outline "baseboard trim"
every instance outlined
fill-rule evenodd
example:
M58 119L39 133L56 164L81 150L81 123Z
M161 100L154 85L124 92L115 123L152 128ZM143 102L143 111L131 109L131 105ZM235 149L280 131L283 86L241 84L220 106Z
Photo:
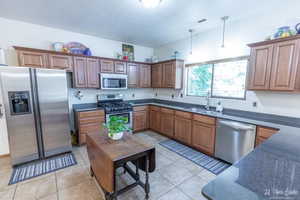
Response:
M0 155L0 159L1 158L9 157L11 155L9 154L2 154L4 155Z

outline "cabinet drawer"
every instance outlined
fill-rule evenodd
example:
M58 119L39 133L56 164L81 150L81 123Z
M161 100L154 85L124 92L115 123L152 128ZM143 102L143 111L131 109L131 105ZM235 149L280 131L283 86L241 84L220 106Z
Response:
M162 109L160 107L156 106L150 106L150 110L155 111L160 111Z
M102 117L97 117L83 118L79 119L79 123L80 125L96 123L100 123L100 124L104 122L105 120L104 116Z
M188 119L192 119L192 114L187 112L177 111L175 111L175 114L176 116Z
M263 138L267 139L268 138L270 137L277 132L278 132L278 129L269 128L265 127L262 127L258 126L257 129L257 136Z
M96 131L100 130L101 126L101 123L91 123L93 124L89 124L81 125L79 128L80 134L85 134L89 132Z
M215 118L202 115L198 115L194 114L193 117L194 120L204 123L214 125L216 121L216 120Z
M79 113L79 118L91 117L104 116L104 111L102 110L97 110L95 111L80 112Z
M165 108L161 108L161 112L164 113L170 114L174 114L174 110L169 109Z
M147 111L149 107L147 106L135 106L137 107L133 107L133 111Z

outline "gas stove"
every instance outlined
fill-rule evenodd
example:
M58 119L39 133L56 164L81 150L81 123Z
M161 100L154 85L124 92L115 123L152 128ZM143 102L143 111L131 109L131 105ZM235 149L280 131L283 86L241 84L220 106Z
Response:
M105 111L106 114L121 113L128 112L132 112L133 110L132 105L129 103L125 102L122 100L110 100L106 101L98 101L98 107L102 107Z

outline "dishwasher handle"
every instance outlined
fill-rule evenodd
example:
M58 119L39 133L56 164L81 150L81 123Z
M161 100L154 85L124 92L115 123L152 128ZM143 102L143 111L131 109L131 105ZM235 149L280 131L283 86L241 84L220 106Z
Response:
M218 123L221 125L230 127L237 130L255 130L256 128L256 126L254 125L247 124L234 121L223 120L219 120Z

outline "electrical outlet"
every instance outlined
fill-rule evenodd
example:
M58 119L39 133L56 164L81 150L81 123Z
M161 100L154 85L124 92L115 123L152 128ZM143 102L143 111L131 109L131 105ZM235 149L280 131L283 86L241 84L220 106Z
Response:
M180 97L183 98L183 93L180 93Z
M253 107L257 107L257 102L253 102L252 105Z
M135 94L133 92L132 97L135 98Z
M155 93L156 98L158 95L158 93Z
M173 93L171 96L173 100L175 96L175 95Z

